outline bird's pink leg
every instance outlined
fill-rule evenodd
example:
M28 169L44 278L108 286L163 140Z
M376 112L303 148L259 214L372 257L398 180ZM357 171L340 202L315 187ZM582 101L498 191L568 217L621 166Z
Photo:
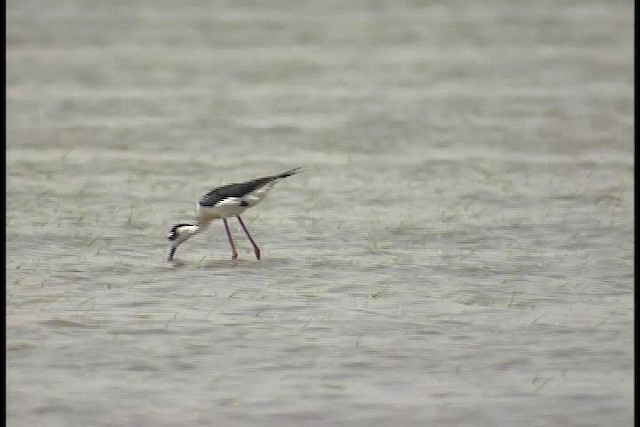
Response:
M228 222L226 218L223 218L223 221L225 228L232 251L232 260L234 260L238 258L238 254L233 241L231 233L229 227Z
M260 260L261 253L259 248L249 232L243 221L240 216L236 216L240 224L245 232L251 243L254 249L255 255L258 261L259 260Z

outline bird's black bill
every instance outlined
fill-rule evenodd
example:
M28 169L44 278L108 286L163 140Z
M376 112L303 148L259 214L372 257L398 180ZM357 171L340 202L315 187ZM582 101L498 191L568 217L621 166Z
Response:
M177 248L176 246L171 246L167 259L167 261L172 261Z

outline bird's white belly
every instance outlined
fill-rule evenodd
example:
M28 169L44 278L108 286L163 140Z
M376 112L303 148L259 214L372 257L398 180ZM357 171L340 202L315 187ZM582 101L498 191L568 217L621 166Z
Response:
M210 220L230 217L237 216L243 213L249 206L231 205L218 205L213 207L209 207L199 206L199 215L201 219L206 221Z

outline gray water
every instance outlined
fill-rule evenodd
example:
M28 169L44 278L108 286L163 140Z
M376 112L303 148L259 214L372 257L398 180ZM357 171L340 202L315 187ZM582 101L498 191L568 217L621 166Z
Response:
M7 419L10 426L587 426L633 425L633 3L629 1L457 1L437 3L413 1L128 1L124 2L12 0L7 8ZM263 202L243 216L264 254L259 262L235 220L230 220L241 257L234 262L220 221L179 248L175 262L168 263L166 233L172 224L193 220L197 198L213 187L279 172L302 165L306 171L280 182Z

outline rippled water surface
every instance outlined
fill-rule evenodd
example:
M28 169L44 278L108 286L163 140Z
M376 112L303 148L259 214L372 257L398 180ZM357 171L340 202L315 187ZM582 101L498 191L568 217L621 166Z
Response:
M631 425L633 421L633 5L631 1L453 2L292 1L122 2L15 0L7 7L7 420L11 426L212 426L382 425L531 426ZM233 263L221 222L181 246L173 263L166 262L166 232L173 223L193 221L196 199L214 186L275 173L301 165L306 171L280 182L264 202L243 216L264 253L258 262L236 221L230 220L241 257Z

